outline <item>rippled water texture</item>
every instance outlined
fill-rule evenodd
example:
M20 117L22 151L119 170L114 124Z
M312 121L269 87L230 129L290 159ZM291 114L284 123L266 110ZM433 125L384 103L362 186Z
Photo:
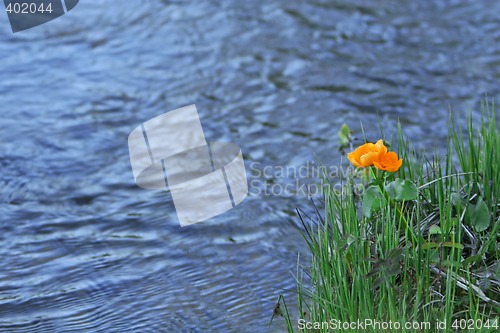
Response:
M0 15L0 284L0 332L276 332L285 330L281 319L268 326L274 303L283 289L293 289L297 252L305 252L305 245L296 229L295 207L308 208L307 196L258 194L264 177L256 178L265 166L301 166L317 156L327 165L340 163L336 133L344 121L359 135L362 121L368 139L378 139L377 110L387 135L392 134L399 117L408 136L419 145L438 149L443 148L450 105L459 121L469 110L477 110L483 95L498 96L500 72L500 1L236 1L83 1L68 14L50 23L13 35L4 12ZM142 122L167 111L196 102L207 140L236 142L244 152L249 180L257 180L246 201L231 211L209 221L180 229L169 192L143 190L134 184L127 148L127 135ZM292 175L268 180L275 184L295 183ZM292 294L285 292L289 305L296 301Z

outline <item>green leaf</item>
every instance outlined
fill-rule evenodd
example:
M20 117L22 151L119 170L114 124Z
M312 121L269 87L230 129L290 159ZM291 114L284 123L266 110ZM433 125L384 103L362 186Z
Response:
M369 184L369 186L372 186L377 187L383 183L384 181L384 179L382 178L374 178Z
M348 236L343 238L339 241L338 246L342 252L343 251L344 251L350 247L356 240L356 238L352 235L349 234Z
M339 133L338 132L339 139L339 143L341 146L345 146L350 143L351 137L351 131L349 127L344 123L341 127L341 129Z
M423 251L424 250L427 250L439 247L439 243L435 242L426 242L424 243L423 243L421 247Z
M386 190L391 198L396 201L406 201L415 200L418 195L418 190L414 183L408 180L405 180L398 178L386 186Z
M480 232L485 230L489 227L490 223L490 215L489 210L486 204L480 196L476 203L477 204L470 204L468 210L470 223L475 230L475 231Z
M363 197L362 208L362 215L368 218L371 218L373 213L380 211L382 207L386 205L386 200L378 188L374 187L369 187L365 193Z
M454 248L462 250L464 247L463 245L459 243L449 242L446 242L442 243L443 248L444 247L447 247Z
M425 250L434 249L432 248L446 247L459 249L463 249L464 247L462 244L458 243L451 242L447 242L439 243L431 241L432 242L426 242L422 244L422 249Z
M477 262L481 260L482 258L482 256L480 255L473 255L463 260L462 263L464 266L473 265Z
M429 229L429 233L430 235L437 234L442 234L442 231L440 227L436 225L432 225Z
M379 258L377 259L370 259L372 266L370 271L366 275L367 278L376 277L372 284L372 289L374 290L378 288L383 282L388 282L391 277L396 276L402 272L399 264L402 259L403 249L401 248L396 248L389 251L386 259Z
M443 260L441 263L442 266L447 267L452 267L461 268L463 267L462 263L458 262L459 261L449 260Z
M351 131L349 127L344 123L341 127L341 129L340 134L346 137L350 137L351 135Z

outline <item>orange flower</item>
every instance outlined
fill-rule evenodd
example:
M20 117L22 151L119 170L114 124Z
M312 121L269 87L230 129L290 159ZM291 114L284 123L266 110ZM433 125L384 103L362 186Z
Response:
M388 152L390 153L381 153L376 160L373 161L374 166L379 169L382 170L390 172L394 172L398 170L401 166L402 164L402 159L397 160L399 159L398 158L397 154L393 152Z
M348 154L348 159L354 166L359 167L365 167L372 166L375 160L378 160L379 154L387 154L387 149L384 144L382 140L378 140L376 144L371 143L367 143L359 147L351 153Z

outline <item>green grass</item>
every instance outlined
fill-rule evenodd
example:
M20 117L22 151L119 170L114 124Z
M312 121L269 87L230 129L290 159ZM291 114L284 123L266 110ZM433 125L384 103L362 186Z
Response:
M361 185L367 187L370 180L365 169L355 169L344 179L330 179L326 176L322 179L324 195L316 217L311 219L299 213L304 228L303 234L310 252L306 264L301 258L297 271L297 297L299 314L292 318L281 296L280 301L289 332L498 332L500 328L477 327L496 323L500 325L500 132L497 126L494 105L484 103L481 124L474 124L470 118L466 129L457 128L450 117L449 137L445 155L429 157L424 152L416 151L399 128L397 138L398 156L404 158L403 167L385 179L385 184L398 178L411 181L419 189L415 199L403 201L394 200L384 191L384 184L371 184L382 189L384 204L368 218L361 213L364 193L357 191ZM335 324L357 322L377 321L381 324L350 329L335 330ZM304 329L305 323L328 323L312 329ZM405 323L431 326L406 329ZM342 191L335 191L333 185L341 182ZM385 329L382 323L394 325ZM302 324L299 330L299 318Z

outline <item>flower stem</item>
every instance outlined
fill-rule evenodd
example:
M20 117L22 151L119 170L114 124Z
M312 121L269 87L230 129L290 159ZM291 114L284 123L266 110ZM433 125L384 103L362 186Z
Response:
M415 246L418 246L419 241L413 229L409 227L407 219L405 218L401 208L397 206L397 202L392 199L389 195L385 189L385 183L387 174L384 170L380 175L378 168L374 171L372 167L370 169L373 178L376 179L376 182L381 192L384 196L389 204L393 207L397 215L399 221L402 225L405 232L408 231L410 234L412 242Z

